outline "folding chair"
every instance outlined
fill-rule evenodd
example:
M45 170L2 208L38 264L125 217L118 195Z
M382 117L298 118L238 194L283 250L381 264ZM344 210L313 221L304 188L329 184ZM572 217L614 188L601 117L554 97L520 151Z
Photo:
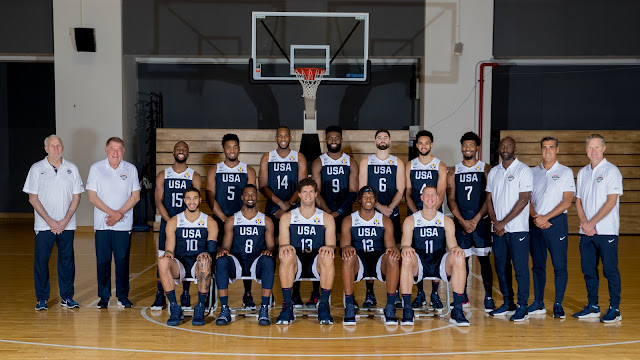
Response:
M451 310L450 305L451 300L450 291L450 283L441 279L437 277L426 277L422 279L425 280L439 281L440 284L445 283L446 285L446 300L444 304L446 306L442 309L436 309L429 307L429 303L427 301L427 305L421 308L414 309L414 315L416 318L423 317L444 317L449 314Z

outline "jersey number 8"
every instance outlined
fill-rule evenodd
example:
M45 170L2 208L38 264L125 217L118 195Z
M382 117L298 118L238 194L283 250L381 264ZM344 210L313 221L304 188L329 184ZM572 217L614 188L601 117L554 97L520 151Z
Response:
M247 239L245 243L245 253L247 254L251 254L253 251L253 240L251 239Z

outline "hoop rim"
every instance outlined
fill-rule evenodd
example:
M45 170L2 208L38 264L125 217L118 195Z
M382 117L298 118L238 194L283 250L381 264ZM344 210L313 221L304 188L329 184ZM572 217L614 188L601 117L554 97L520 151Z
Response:
M325 69L314 67L300 67L294 69L295 73L300 76L304 76L304 79L307 80L311 81L316 80L317 76L319 75L323 75L326 71Z

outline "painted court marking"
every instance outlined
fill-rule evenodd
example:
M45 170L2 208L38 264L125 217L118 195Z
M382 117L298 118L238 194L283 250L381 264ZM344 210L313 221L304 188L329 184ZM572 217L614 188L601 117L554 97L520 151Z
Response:
M556 347L540 348L502 350L469 351L463 352L416 353L374 354L284 354L263 353L259 354L253 353L234 353L200 352L172 351L133 349L113 348L82 346L72 345L52 344L1 339L0 342L5 343L62 348L69 348L83 350L97 350L162 354L202 355L229 356L245 356L288 357L292 356L301 357L377 357L404 356L432 356L455 355L489 354L500 353L511 353L541 351L576 349L609 346L633 344L640 343L640 340L610 343L577 345Z

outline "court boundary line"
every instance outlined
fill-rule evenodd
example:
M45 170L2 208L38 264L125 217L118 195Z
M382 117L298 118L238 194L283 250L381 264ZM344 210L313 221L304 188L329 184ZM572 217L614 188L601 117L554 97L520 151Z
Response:
M560 350L575 349L607 346L626 345L640 343L640 340L633 340L621 342L596 344L573 345L569 346L542 348L515 349L497 350L488 350L457 352L423 353L397 353L393 354L389 353L377 354L280 354L268 353L264 354L248 353L228 353L206 352L195 352L134 349L96 347L73 345L54 344L14 340L0 339L0 343L9 343L22 345L45 346L61 348L69 348L83 350L96 350L164 354L199 355L228 356L254 356L277 357L289 357L293 356L298 357L375 357L406 356L432 356L455 355L473 355L484 354L507 353L530 352Z

